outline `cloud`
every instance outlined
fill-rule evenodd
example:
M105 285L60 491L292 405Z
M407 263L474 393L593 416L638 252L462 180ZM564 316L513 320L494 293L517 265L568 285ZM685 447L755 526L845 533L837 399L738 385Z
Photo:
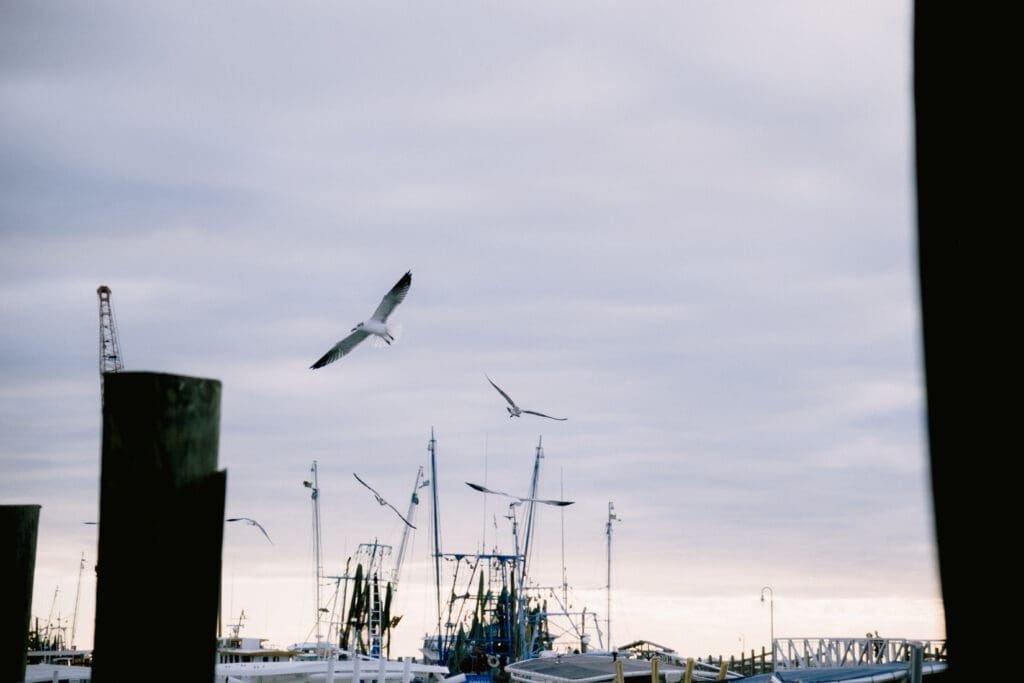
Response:
M643 12L609 3L372 9L323 3L294 8L260 2L211 6L6 4L0 12L0 297L2 499L33 498L43 504L36 609L75 581L78 551L96 551L80 522L97 514L100 442L96 287L109 285L126 368L204 376L223 381L220 465L228 471L228 510L262 521L280 548L230 532L225 538L225 587L232 610L259 610L267 635L284 644L304 639L309 603L310 499L301 484L314 460L320 463L328 565L335 567L372 535L395 543L401 530L354 486L353 470L404 499L436 429L443 538L453 548L512 547L506 505L467 489L467 479L523 491L529 484L536 446L543 439L542 491L577 501L563 515L542 514L537 531L536 576L559 576L561 529L580 590L602 586L608 501L624 516L613 537L618 594L637 596L654 583L679 614L704 615L695 600L731 599L771 581L790 602L877 596L867 613L886 614L888 598L917 608L937 595L926 468L912 204L909 4L729 6L652 3ZM313 373L308 365L375 306L382 293L408 268L415 274L409 297L395 315L405 334L385 350L365 345L337 364ZM708 638L667 628L637 637L692 638L695 650L731 651L735 627L765 621L755 606L707 624ZM564 423L508 418L486 372L524 405L570 418ZM424 555L429 537L422 533L410 556L409 595L429 594ZM408 606L430 625L429 602ZM873 626L849 620L854 636Z

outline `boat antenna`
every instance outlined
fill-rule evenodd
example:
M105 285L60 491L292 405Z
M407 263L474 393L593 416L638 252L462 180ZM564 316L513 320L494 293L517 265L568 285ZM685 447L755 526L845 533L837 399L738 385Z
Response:
M438 654L438 663L446 664L447 657L442 647L443 641L441 626L442 613L441 608L441 582L440 565L441 555L439 525L439 513L437 487L436 444L433 427L431 427L431 436L428 446L428 451L430 455L431 475L430 484L431 484L433 516L434 566L434 571L436 591Z
M611 551L612 529L612 522L621 520L614 511L614 505L612 501L608 502L608 517L606 525L607 545L607 576L606 589L607 593L606 620L606 634L608 641L608 649L611 650L612 645L610 625L611 609Z
M320 595L322 568L322 556L319 499L318 476L317 460L314 460L311 467L312 481L304 481L303 485L311 490L311 494L313 513L314 555L316 580L315 585L315 628L317 647L319 651L322 638L321 623Z
M565 510L563 506L560 511L561 523L561 549L562 571L562 599L563 605L568 604L567 595L567 585L565 555ZM560 499L565 501L564 490L564 468L560 468Z

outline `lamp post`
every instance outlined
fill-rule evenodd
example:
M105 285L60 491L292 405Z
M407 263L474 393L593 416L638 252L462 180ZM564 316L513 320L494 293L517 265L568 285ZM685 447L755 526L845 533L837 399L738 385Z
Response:
M760 597L762 604L765 600L765 591L768 592L770 600L770 635L772 654L772 670L775 671L774 634L774 598L773 589L769 586L764 586L761 590L761 595Z

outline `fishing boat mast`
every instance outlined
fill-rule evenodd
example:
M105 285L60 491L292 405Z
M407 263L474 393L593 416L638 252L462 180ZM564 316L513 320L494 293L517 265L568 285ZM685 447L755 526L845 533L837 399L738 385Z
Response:
M610 625L611 607L611 552L612 530L612 522L619 520L614 511L613 501L609 501L608 506L608 517L606 525L607 547L607 572L606 591L607 595L606 612L606 632L608 643L608 648L611 649L612 645Z
M365 564L365 577L366 585L362 587L357 585L356 590L365 590L367 602L365 606L366 621L369 656L377 658L383 658L384 654L382 638L385 625L384 606L384 599L381 594L380 585L380 573L384 563L384 558L391 553L391 546L382 544L375 539L372 543L361 543L356 556L360 558L360 564Z
M440 566L441 556L439 522L439 510L437 489L436 442L433 426L428 447L428 451L430 455L431 477L430 482L432 494L433 522L434 570L436 591L437 625L437 651L441 661L444 662L443 635L441 624L441 577Z
M317 461L314 460L311 467L312 481L304 481L303 485L311 490L311 495L313 514L314 554L316 580L315 585L315 629L317 649L319 650L323 638L321 629L322 615L320 594L323 571L322 562L321 534Z
M523 552L522 569L520 577L521 583L525 582L530 554L530 543L533 533L535 513L535 501L538 489L540 461L543 457L542 440L542 435L538 440L531 482L527 511L525 537Z
M534 465L526 511L526 527L522 555L519 555L518 538L513 523L513 531L516 555L521 558L520 563L518 595L518 611L519 640L521 652L517 654L523 656L526 652L527 610L526 583L530 553L530 542L533 534L535 511L535 500L537 496L540 462L543 457L542 436L539 436L536 449Z
M568 604L568 585L566 573L565 546L565 511L564 506L560 510L561 551L561 558L562 580L561 586L562 594L562 605ZM564 489L564 470L560 469L560 499L565 500Z

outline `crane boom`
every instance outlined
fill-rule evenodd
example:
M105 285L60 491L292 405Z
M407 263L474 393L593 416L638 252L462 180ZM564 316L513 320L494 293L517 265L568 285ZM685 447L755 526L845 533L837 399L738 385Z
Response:
M392 585L392 589L396 591L406 551L409 536L411 529L408 523L404 528L393 573ZM408 510L405 519L411 523L419 501L417 490L425 486L430 482L425 482L421 483L423 477L424 471L422 466L420 466L416 476Z
M100 337L99 354L99 370L101 377L107 372L118 372L124 369L123 362L118 344L116 324L110 299L111 289L105 285L101 285L97 290L99 301L99 333Z
M82 575L85 567L85 557L84 552L82 552L80 562L78 579L75 596L75 604L72 623L70 645L73 650L75 648L76 638L77 617L78 615L80 591Z

